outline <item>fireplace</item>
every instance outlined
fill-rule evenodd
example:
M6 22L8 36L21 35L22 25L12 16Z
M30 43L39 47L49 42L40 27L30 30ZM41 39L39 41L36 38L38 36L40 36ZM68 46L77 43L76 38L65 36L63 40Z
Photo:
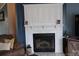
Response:
M34 34L33 35L33 40L34 48L34 52L55 52L55 33L36 33Z

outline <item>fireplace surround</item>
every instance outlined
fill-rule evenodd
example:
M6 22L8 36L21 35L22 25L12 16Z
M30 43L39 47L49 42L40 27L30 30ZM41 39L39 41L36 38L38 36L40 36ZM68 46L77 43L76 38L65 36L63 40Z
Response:
M33 34L33 40L34 48L34 52L55 52L55 33L35 33L37 34Z
M36 34L40 33L38 34L43 33L55 33L55 53L62 53L63 51L62 47L63 49L62 45L63 31L63 11L62 13L63 9L63 4L28 4L30 5L24 4L23 7L24 5L24 9L25 21L28 21L28 26L27 24L23 25L25 26L25 33L26 37L25 35L26 39L26 45L30 44L32 48L32 53L36 53L34 50L34 41L33 43L34 39L33 41L33 35ZM57 20L60 20L60 22L58 25ZM44 43L48 41L46 41L41 42ZM47 45L47 44L50 45L48 43L44 44ZM39 54L38 51L37 53ZM42 53L41 51L40 53ZM44 53L46 53L45 51ZM49 54L48 52L47 54Z

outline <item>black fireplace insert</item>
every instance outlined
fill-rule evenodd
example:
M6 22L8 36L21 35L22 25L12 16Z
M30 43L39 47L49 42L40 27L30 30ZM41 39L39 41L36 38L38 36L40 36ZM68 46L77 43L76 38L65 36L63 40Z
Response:
M34 52L55 52L55 33L34 33L33 36L33 40L34 48Z

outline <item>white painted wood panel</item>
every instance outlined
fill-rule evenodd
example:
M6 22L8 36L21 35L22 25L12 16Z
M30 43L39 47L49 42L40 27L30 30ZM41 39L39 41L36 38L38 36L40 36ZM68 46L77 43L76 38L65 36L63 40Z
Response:
M39 26L45 25L52 26L56 24L57 17L58 11L57 5L53 4L54 5L50 4L39 4L35 5L37 4L33 5L34 4L25 6L24 7L26 11L25 12L26 17L25 15L25 22L27 20L30 26L34 26L41 25ZM51 11L52 11L52 12L51 13Z

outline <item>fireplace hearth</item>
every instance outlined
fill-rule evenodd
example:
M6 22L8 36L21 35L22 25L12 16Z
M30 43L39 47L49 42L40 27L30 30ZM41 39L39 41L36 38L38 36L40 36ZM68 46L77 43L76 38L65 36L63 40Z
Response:
M34 33L33 36L34 49L34 52L55 52L55 33Z

